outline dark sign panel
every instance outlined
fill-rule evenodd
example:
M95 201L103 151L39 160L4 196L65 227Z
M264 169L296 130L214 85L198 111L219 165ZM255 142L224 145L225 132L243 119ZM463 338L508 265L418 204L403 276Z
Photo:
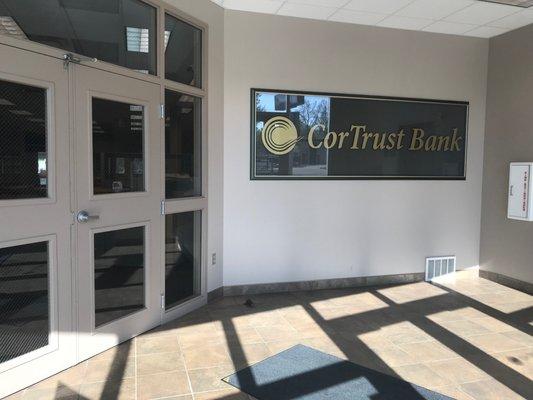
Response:
M326 94L252 89L251 144L251 179L447 179L454 180L465 179L468 111L468 103L464 102Z

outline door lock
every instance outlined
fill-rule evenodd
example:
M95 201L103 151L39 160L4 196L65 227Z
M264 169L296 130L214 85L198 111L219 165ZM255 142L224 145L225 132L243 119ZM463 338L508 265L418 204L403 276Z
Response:
M100 216L96 215L90 215L87 211L83 210L83 211L78 212L77 217L77 221L80 223L86 223L90 221L98 220Z

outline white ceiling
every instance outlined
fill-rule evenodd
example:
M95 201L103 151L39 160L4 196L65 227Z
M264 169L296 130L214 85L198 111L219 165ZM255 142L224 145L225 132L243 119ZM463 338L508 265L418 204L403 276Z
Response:
M523 8L474 0L210 0L228 9L307 18L402 29L434 32L487 38L499 35L505 32L533 23L533 8Z

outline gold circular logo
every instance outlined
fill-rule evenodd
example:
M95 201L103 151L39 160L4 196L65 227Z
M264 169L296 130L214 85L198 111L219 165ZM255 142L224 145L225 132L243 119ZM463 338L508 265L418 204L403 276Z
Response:
M278 116L272 118L265 123L261 135L262 142L266 149L271 153L277 155L283 155L289 153L295 146L299 139L296 128L292 121L285 117Z

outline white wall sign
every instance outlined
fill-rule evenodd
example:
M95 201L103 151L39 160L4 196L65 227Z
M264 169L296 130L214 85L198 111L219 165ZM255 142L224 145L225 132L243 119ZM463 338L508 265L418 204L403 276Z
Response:
M533 221L533 197L531 193L533 186L532 177L533 163L523 163L518 162L510 164L508 202L508 218L513 219L529 221Z

